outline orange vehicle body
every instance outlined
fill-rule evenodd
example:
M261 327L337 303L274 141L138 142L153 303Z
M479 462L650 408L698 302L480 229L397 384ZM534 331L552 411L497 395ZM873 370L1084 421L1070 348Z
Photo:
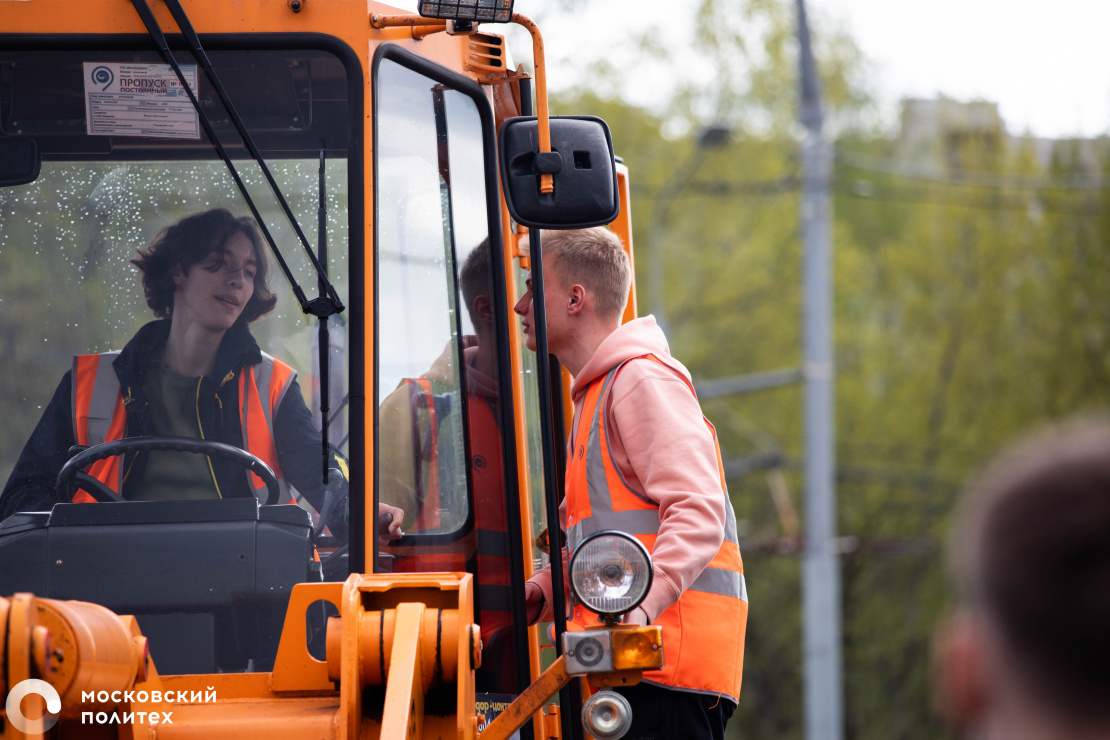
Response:
M467 574L381 574L352 574L345 582L300 584L292 591L275 663L271 672L169 676L158 674L136 621L91 604L52 601L25 594L0 599L0 623L9 626L0 644L4 695L22 679L42 677L58 689L64 707L48 737L182 740L219 737L254 738L477 738L480 718L475 711L474 670L481 661L481 638L475 619L472 577ZM374 172L374 119L371 65L378 46L389 42L475 81L487 92L498 123L521 112L517 81L528 76L509 67L505 42L485 25L476 35L448 35L445 22L408 15L392 7L363 0L186 0L185 7L198 34L318 34L333 37L355 52L361 64L363 94L363 172ZM28 0L0 3L0 34L146 37L147 31L128 0ZM541 711L550 696L571 678L560 660L542 673L538 630L529 629L531 688L482 737L508 737L519 723L535 717L535 737L558 737L557 708ZM509 334L517 459L508 463L518 479L525 576L531 575L534 555L525 410L520 336L514 331ZM327 660L314 659L306 647L305 611L319 600L331 603L340 612L327 623ZM528 267L517 243L525 230L514 226L502 200L503 270L509 295L515 297L517 266ZM542 38L531 20L515 16L533 38L538 112L542 121L547 115ZM611 226L631 252L632 239L627 169L618 167L621 214ZM83 713L129 714L140 710L173 717L162 723L85 723ZM362 195L367 249L374 243L374 182L368 173ZM368 471L375 466L375 408L366 404L363 460ZM656 655L596 684L632 683L663 654L656 644ZM374 364L375 302L365 301L365 363ZM451 693L454 712L424 713L428 692ZM152 10L166 35L179 30L165 4L152 2ZM21 732L4 713L4 739L39 736ZM163 696L161 702L114 701L112 695L134 695ZM377 511L366 505L364 532L377 531ZM375 260L366 259L363 284L375 286ZM25 715L44 711L32 695L22 705ZM367 536L362 561L374 562L374 539ZM624 320L636 317L635 287ZM564 411L569 423L570 393L563 393ZM541 149L548 146L546 126L540 126ZM643 632L658 644L658 630Z

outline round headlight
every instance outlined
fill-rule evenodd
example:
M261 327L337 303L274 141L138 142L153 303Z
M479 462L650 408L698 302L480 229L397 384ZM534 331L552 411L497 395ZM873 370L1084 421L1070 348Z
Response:
M650 556L643 544L624 532L602 531L587 537L575 550L570 561L570 583L577 600L594 612L604 616L620 615L629 612L642 602L651 586L653 575Z
M582 722L589 734L597 740L617 740L625 735L631 727L632 711L630 704L623 695L607 690L602 690L592 696L585 702L582 712Z

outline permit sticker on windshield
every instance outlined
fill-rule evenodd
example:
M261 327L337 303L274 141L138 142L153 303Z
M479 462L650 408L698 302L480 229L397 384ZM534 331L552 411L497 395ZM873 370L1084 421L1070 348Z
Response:
M198 115L172 68L166 64L149 64L85 62L83 66L87 134L104 135L196 139L201 138ZM195 94L198 90L196 65L181 65L181 71Z

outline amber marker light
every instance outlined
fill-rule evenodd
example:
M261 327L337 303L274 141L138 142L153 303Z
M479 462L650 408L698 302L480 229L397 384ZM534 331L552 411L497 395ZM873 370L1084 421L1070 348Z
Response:
M662 642L661 627L657 626L635 628L623 628L611 633L613 670L626 670L637 669L648 670L659 667L661 663Z

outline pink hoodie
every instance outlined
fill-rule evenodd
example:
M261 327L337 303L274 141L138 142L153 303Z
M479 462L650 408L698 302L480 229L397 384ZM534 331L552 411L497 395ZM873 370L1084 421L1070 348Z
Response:
M575 410L572 431L579 425L583 397L590 383L627 359L650 353L668 366L649 361L635 361L624 366L614 381L606 414L607 431L613 459L629 485L659 504L660 527L652 555L655 576L651 590L641 606L650 622L677 601L713 558L723 542L727 499L722 493L715 446L697 400L682 378L690 379L688 371L670 355L668 342L651 315L624 324L602 342L570 387ZM552 619L550 567L545 567L528 581L542 590L545 602L540 621ZM565 500L559 525L565 530Z

